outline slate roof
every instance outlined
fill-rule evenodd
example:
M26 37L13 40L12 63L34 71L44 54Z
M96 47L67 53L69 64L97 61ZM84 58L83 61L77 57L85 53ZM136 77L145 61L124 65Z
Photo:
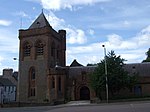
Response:
M15 86L9 79L5 78L0 78L0 86Z
M75 67L69 67L69 77L74 77L78 75L81 75L83 73L81 72L86 72L87 74L93 72L94 72L94 71L96 67L97 66L77 66Z
M150 77L150 62L145 62L143 63L139 63L125 64L124 69L129 72L130 75L133 75L134 73L140 75L138 76L146 77ZM97 66L84 66L86 67L82 66L76 66L74 67L69 67L69 77L75 77L77 75L81 75L83 71L89 73L94 71Z
M130 73L131 74L136 73L140 76L150 76L150 62L143 62L145 63L140 63L126 64L124 67L124 69Z
M41 28L46 26L50 26L50 25L45 16L43 12L38 16L38 17L29 28L30 29Z

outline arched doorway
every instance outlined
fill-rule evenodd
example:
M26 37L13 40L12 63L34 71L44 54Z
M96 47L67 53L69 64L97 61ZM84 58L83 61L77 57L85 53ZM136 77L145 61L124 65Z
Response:
M90 100L90 91L88 87L84 86L80 88L80 100Z

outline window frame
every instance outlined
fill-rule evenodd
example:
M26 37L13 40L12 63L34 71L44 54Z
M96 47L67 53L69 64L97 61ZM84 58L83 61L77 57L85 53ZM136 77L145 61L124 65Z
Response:
M26 57L31 55L31 44L29 42L25 42L23 45L23 56Z
M54 57L55 57L55 42L53 40L51 47L51 56Z
M62 85L61 87L62 83L61 85L62 80L61 82L61 77L58 77L58 90L61 91L62 89Z
M35 67L30 67L29 72L29 87L28 91L29 89L28 93L29 97L37 96L36 95L36 89L35 91L36 87L36 82L35 84L36 80L36 72Z
M52 88L55 88L55 79L52 75Z
M36 46L36 55L38 56L39 55L43 55L44 53L44 47L45 45L43 41L42 40L38 40L36 43L35 48Z

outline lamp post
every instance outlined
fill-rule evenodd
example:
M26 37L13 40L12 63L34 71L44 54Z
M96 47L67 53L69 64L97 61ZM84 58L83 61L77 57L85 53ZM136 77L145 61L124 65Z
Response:
M20 78L19 70L19 66L17 64L18 68L18 73L17 80L18 78L17 87L17 95L18 105L20 108L20 89L19 91L20 87L20 80L19 76ZM14 61L19 61L17 58L13 58ZM19 63L19 64L20 64L21 63ZM17 63L18 63L18 62L17 62Z
M108 104L108 98L109 100L108 96L109 98L108 87L108 83L107 70L107 65L106 54L106 50L105 45L102 45L102 46L104 49L104 53L105 59L104 57L105 63L105 74L106 86L106 98Z

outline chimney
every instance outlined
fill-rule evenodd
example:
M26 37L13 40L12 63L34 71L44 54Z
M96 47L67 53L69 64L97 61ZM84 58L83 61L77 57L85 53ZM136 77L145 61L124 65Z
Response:
M14 69L3 69L3 77L6 78L10 77L11 76L12 78L13 70Z

